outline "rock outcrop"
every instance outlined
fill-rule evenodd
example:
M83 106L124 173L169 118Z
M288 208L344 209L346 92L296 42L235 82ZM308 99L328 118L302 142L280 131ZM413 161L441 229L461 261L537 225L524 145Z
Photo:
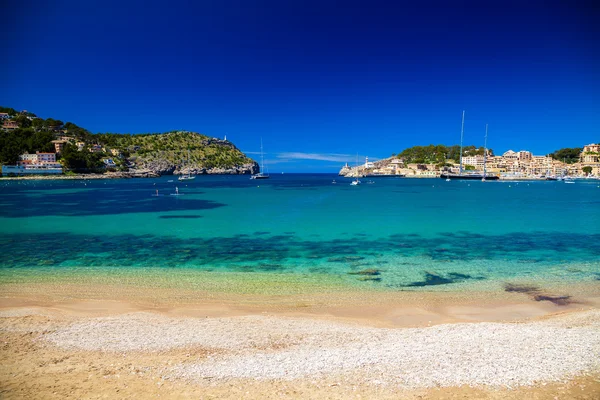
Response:
M157 159L146 162L142 163L143 170L147 170L159 175L170 175L174 173L177 167L175 164L170 161L163 159Z
M260 170L259 165L255 162L246 164L233 166L228 168L219 167L211 168L207 168L195 166L191 166L190 168L185 167L176 169L172 173L177 175L181 174L185 174L189 173L194 175L213 174L235 175L254 174L258 173Z
M341 168L341 169L338 174L340 176L347 176L351 173L352 169L349 167L347 163Z

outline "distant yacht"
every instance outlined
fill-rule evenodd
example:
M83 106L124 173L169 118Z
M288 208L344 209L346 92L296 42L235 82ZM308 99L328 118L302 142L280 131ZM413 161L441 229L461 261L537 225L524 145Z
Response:
M188 157L187 161L188 165L188 172L187 174L183 174L177 179L180 181L194 180L195 178L195 176L190 174L189 161L189 149L188 152Z
M265 174L263 173L264 169L264 161L263 148L262 137L261 140L261 161L260 172L256 174L252 175L250 179L268 179L271 177L267 174Z
M486 181L486 171L487 151L487 144L488 128L488 124L486 124L485 138L484 141L484 161L483 172L483 176L481 180L484 182Z
M463 165L462 161L464 128L464 116L465 112L463 109L462 118L461 131L460 154L459 174L447 173L441 173L440 178L446 179L446 181L454 179L455 180L479 180L483 181L490 180L498 180L500 176L494 175L487 176L485 170L486 150L484 150L484 174L472 172L463 173ZM487 141L487 124L486 126L486 143Z
M361 182L359 179L358 161L358 155L357 153L356 166L356 176L354 180L351 183L352 186L357 186L361 184Z

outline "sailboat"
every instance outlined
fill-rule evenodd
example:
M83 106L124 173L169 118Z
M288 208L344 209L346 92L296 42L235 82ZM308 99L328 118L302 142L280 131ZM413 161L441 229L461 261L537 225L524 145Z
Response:
M486 180L486 170L487 150L487 142L488 128L488 124L486 124L486 130L484 142L484 156L483 173L482 182L485 182Z
M545 176L545 180L550 181L557 181L558 179L555 175L551 175L550 173L550 169L551 165L550 156L546 156L548 157L548 161L547 170Z
M356 171L356 176L355 178L351 183L352 186L356 186L361 184L361 182L359 179L358 161L358 155L357 153Z
M447 173L442 173L440 177L447 180L455 179L456 180L498 180L500 176L494 175L487 176L485 171L486 151L488 150L484 150L484 174L476 173L467 173L463 174L463 148L464 126L464 118L465 112L463 109L462 116L461 132L460 153L459 174ZM487 145L487 124L486 126L486 147Z
M188 172L187 174L183 174L177 179L180 181L194 180L195 179L195 175L191 175L189 171L189 149L188 151Z
M264 169L264 161L263 148L262 137L261 139L261 161L260 172L256 174L252 175L250 179L268 179L271 177L267 174L263 173Z

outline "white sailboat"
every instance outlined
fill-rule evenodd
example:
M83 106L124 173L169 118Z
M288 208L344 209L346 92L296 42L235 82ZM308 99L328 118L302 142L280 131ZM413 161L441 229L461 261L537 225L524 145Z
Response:
M488 128L488 124L486 124L486 129L484 143L484 155L483 172L483 176L481 180L484 182L486 181L486 170L487 150L487 144Z
M352 186L356 186L361 184L361 182L359 179L358 161L358 155L357 153L356 164L356 176L354 180L351 183Z
M262 137L261 140L261 161L260 172L256 174L252 175L250 179L269 179L270 177L269 175L264 173L264 161L263 148Z
M188 172L187 174L183 174L177 179L180 181L194 180L195 179L195 175L191 175L189 171L189 149L188 151Z
M499 175L493 175L487 176L485 169L485 165L486 157L487 150L484 150L484 170L483 174L474 172L463 173L463 148L464 126L464 121L465 111L462 112L461 133L460 153L459 170L458 174L449 172L443 173L439 176L447 181L452 179L461 180L480 180L484 181L489 180L499 180ZM486 126L486 148L487 146L487 124Z

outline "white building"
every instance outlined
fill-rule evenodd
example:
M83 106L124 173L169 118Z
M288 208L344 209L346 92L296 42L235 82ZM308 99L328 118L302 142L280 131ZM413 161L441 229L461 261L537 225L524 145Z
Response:
M482 155L477 155L475 156L463 156L462 158L463 166L468 165L474 166L476 170L482 170L484 165L484 156Z
M56 157L55 153L47 153L37 152L34 154L30 154L26 153L19 156L20 160L17 165L34 165L36 164L40 165L51 164L56 164Z
M583 150L581 154L580 159L582 163L596 163L600 162L600 144L590 144L585 146L584 146Z

